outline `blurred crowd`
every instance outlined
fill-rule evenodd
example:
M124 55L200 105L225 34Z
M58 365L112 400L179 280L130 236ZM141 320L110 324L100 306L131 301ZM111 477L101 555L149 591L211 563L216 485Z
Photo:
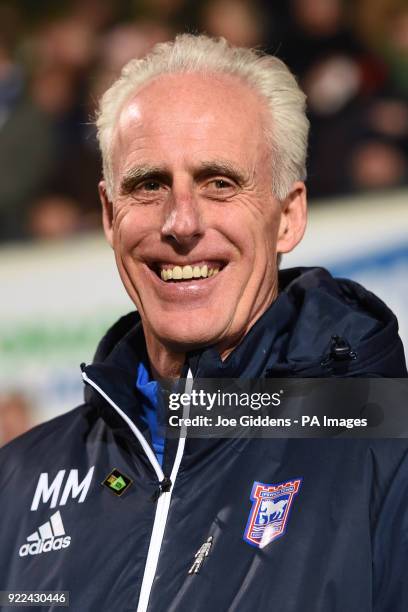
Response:
M0 394L0 447L4 445L19 435L31 428L35 424L33 408L28 400L22 392L17 390L7 393Z
M311 133L308 188L311 199L408 185L408 4L406 0L78 0L53 2L49 0L2 0L0 7L0 241L57 238L100 227L99 205L96 187L101 171L93 121L98 98L118 75L123 64L131 58L144 55L155 43L171 39L177 31L201 32L224 37L238 46L257 46L281 57L297 76L308 96Z

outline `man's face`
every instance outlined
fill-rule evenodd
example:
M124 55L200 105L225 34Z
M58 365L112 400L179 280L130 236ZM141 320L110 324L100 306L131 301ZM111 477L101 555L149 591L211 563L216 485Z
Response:
M277 250L286 250L286 216L281 214L281 205L272 194L271 153L265 138L266 109L262 100L245 84L230 75L175 74L161 76L142 87L126 104L120 114L115 131L112 159L115 182L113 204L108 202L101 186L105 210L104 220L107 236L114 248L118 267L123 283L141 316L148 341L156 341L175 350L183 350L215 343L223 352L234 346L277 296Z

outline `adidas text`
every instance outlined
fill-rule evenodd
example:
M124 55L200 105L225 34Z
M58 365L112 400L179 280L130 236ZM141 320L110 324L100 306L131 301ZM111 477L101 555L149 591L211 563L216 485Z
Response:
M53 550L58 550L62 548L66 548L70 545L71 541L71 536L64 536L66 537L51 538L47 540L43 540L29 544L27 543L21 546L19 550L19 556L21 557L29 555L34 555L39 554Z
M20 547L19 552L19 556L22 557L29 555L35 555L66 548L71 544L71 537L66 535L60 512L59 510L51 516L49 520L38 527L38 529L27 537L27 542Z

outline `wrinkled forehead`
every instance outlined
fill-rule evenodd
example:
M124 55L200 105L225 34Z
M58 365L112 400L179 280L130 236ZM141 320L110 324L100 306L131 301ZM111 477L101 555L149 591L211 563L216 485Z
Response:
M162 75L146 83L134 94L130 96L120 111L113 137L114 149L119 150L127 149L132 138L159 138L172 130L172 136L222 140L224 134L230 141L233 137L239 145L255 149L265 137L265 127L269 117L266 102L256 91L238 77L225 74L180 73Z

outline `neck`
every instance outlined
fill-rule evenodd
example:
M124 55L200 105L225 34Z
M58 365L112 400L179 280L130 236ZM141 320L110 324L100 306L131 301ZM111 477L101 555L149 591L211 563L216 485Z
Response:
M144 325L143 326L147 352L150 364L151 372L155 380L166 379L176 379L180 377L185 361L186 352L182 350L176 350L171 348L163 343L156 337L152 334L148 326Z
M157 380L164 379L175 379L180 378L185 361L187 350L182 348L178 350L168 345L163 343L148 330L144 326L144 331L147 351L153 378ZM240 343L244 337L266 309L262 309L264 310L256 316L253 321L249 324L239 333L225 341L214 345L218 351L222 362L229 356Z
M185 353L172 351L164 347L155 347L151 350L147 344L147 350L149 358L152 375L155 380L166 379L175 379L180 378L185 360Z

